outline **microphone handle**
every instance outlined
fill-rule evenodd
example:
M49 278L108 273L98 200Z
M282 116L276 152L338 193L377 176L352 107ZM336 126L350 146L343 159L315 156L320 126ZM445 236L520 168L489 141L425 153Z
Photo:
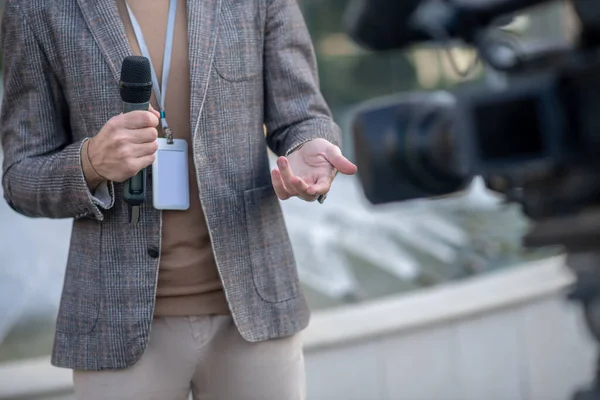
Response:
M138 206L145 201L146 183L146 169L144 168L135 175L127 180L124 185L124 201L128 204L134 206ZM149 102L141 103L131 103L123 102L123 113L126 113L134 111L147 111L149 108Z
M148 111L150 103L149 102L141 103L131 103L123 102L123 113L126 113L134 111Z

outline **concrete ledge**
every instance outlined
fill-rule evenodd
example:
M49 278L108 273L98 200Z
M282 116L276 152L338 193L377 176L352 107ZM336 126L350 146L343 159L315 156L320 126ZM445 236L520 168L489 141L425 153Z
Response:
M326 347L341 346L348 342L365 340L395 333L423 328L445 322L466 319L507 307L530 302L559 293L573 282L573 277L565 266L563 257L555 257L466 280L362 304L341 307L314 313L311 324L304 334L305 348L308 353ZM0 399L13 399L67 392L72 388L72 371L51 367L49 357L0 365Z
M447 284L362 304L339 307L314 314L309 327L305 332L304 341L306 350L327 346L337 346L346 342L422 328L435 324L472 317L516 304L529 302L539 298L557 293L570 285L574 278L564 263L565 257L559 256L495 272L465 280Z

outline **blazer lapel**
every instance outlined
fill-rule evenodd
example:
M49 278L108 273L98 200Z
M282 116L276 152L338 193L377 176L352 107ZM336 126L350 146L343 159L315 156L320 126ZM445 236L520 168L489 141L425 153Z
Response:
M107 61L116 81L120 82L120 73L123 60L132 53L121 19L115 0L77 0L80 8L92 34L99 46Z
M203 107L212 67L215 54L215 46L217 42L220 12L222 0L187 0L188 16L188 30L191 92L190 110L192 135L195 136L199 126L199 122Z

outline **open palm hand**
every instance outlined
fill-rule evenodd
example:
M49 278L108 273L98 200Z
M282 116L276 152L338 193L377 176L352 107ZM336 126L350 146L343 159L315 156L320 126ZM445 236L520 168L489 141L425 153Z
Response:
M342 155L341 149L324 139L315 139L306 143L287 157L279 157L277 161L278 169L272 170L272 181L277 196L282 200L286 200L292 197L298 197L307 201L314 201L321 195L326 195L329 191L337 172L347 175L354 175L357 171L357 167Z

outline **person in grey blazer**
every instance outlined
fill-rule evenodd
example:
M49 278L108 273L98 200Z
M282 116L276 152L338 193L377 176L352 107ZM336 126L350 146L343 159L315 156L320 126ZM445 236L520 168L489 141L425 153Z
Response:
M141 207L139 223L129 223L122 182L153 163L160 114L153 110L123 114L118 84L123 59L137 51L124 25L122 0L6 0L2 24L2 38L4 91L0 119L0 136L4 157L2 181L6 201L16 212L34 218L73 218L74 222L52 356L54 366L73 369L77 398L183 400L192 392L195 399L246 400L292 400L305 398L304 371L300 334L309 322L309 311L299 283L294 257L278 200L298 197L311 202L328 192L336 173L354 174L357 168L341 154L339 129L319 91L315 57L310 38L296 0L180 0L178 26L188 26L175 34L174 57L186 77L189 106L180 136L189 142L196 193L202 208L228 311L227 315L194 315L165 318L155 317L163 216L149 198ZM169 0L127 1L139 16L145 36L166 23ZM279 156L276 169L271 172L266 146Z

